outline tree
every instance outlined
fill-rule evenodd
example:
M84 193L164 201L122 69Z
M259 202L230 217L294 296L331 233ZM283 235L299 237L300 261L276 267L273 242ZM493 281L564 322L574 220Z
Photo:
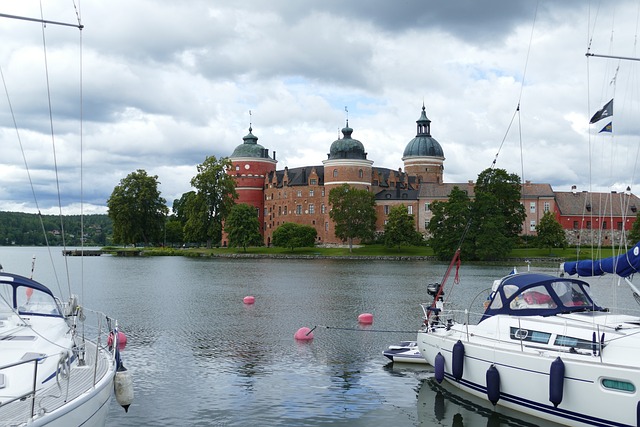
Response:
M520 177L515 174L509 174L503 169L488 168L479 174L475 189L475 198L472 203L471 216L472 225L466 238L474 245L471 253L472 259L489 260L501 259L506 257L514 247L522 228L522 223L526 217L524 207L520 201L521 192Z
M297 247L314 247L317 234L315 227L293 223L284 223L273 232L272 241L273 245L279 247L285 247L290 248L292 252Z
M222 223L234 204L234 200L238 197L235 188L235 179L226 172L232 165L228 158L217 160L215 156L208 156L203 163L197 166L197 175L193 177L190 183L196 190L196 196L187 198L185 205L187 220L185 227L185 234L195 241L207 241L207 248L211 247L212 241L216 243L220 242L222 233Z
M433 214L427 228L431 236L429 242L435 253L440 259L450 260L462 243L463 247L462 255L466 257L467 253L470 252L471 245L462 240L470 218L471 202L467 194L457 186L454 186L447 201L438 201L430 204L430 208Z
M630 244L634 245L639 242L640 242L640 211L636 216L636 218L634 222L630 231L629 230L628 240Z
M536 227L537 236L536 240L538 248L549 248L549 255L551 252L552 248L561 247L563 250L567 245L566 237L563 229L561 225L550 211L546 211Z
M161 197L158 188L158 176L148 176L146 171L139 169L126 177L116 186L107 202L108 215L113 222L113 237L114 243L135 244L142 241L146 246L151 242L157 242L161 241L162 232L168 210L165 199Z
M229 240L229 247L237 247L241 246L246 253L247 246L254 246L263 245L262 236L260 233L260 225L255 207L243 203L234 205L230 211L224 224Z
M409 214L406 206L401 205L391 207L388 217L388 220L384 228L384 242L386 247L397 247L399 251L402 245L416 245L420 243L422 239L422 235L416 230L414 216Z
M353 188L346 184L344 184L339 187L333 188L329 194L329 202L332 207L330 213L330 217L335 224L335 235L342 240L348 240L350 253L352 251L353 238L368 239L372 238L375 232L376 213L375 212L375 196L367 191Z

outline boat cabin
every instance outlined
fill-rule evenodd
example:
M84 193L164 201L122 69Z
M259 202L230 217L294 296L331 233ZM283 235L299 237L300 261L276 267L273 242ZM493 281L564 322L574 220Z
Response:
M0 273L0 318L15 312L21 315L33 315L57 317L62 317L62 308L50 290L45 286L33 280L22 276L6 273Z
M597 306L590 293L589 284L581 280L554 276L546 274L534 273L521 273L507 276L495 282L489 298L489 302L481 321L498 314L517 316L550 316L562 313L567 313L579 311L602 311L601 307Z

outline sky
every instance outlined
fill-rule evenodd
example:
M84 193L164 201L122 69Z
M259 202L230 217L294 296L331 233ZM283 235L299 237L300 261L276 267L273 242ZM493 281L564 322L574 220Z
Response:
M430 0L272 1L201 0L58 1L23 0L2 5L0 13L72 23L80 16L84 29L10 19L0 17L0 67L5 91L0 96L0 210L50 214L107 213L106 202L116 185L131 172L141 169L158 178L160 191L169 206L191 187L189 182L207 156L228 157L252 128L259 144L276 153L277 168L321 165L348 118L354 138L362 142L374 167L401 169L403 149L416 136L416 124L424 104L434 138L441 144L445 155L444 181L465 183L493 164L534 183L550 183L554 190L624 191L627 186L640 195L636 170L640 135L638 75L636 62L585 56L586 52L635 57L639 1ZM589 125L591 116L615 96L614 116ZM597 133L612 119L613 133Z

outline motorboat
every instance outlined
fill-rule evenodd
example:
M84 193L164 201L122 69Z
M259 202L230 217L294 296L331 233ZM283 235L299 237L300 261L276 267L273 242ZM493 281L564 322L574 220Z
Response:
M494 405L506 407L557 423L573 425L628 426L640 425L640 340L640 317L612 312L596 303L586 281L568 276L576 274L584 276L615 274L629 283L636 295L640 293L628 279L640 266L640 244L623 255L602 260L564 263L559 275L530 272L510 274L494 282L478 322L470 322L470 311L444 310L435 297L432 304L423 304L424 324L417 336L418 347L428 363L434 366L435 377L438 382L446 381L465 391L488 400Z
M386 357L395 363L417 363L426 364L427 362L420 352L416 341L403 341L396 345L391 345L381 353Z

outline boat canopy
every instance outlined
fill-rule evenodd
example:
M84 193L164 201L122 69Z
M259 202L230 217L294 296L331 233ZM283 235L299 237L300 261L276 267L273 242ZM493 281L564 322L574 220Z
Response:
M625 253L619 256L606 258L595 260L586 260L571 262L565 262L562 266L563 271L571 275L578 275L583 277L600 276L606 273L615 274L624 278L629 277L640 270L640 242L631 249Z
M18 275L7 273L0 273L0 314L4 315L16 312L21 315L30 315L45 316L62 317L62 309L50 289L40 283L28 278Z
M532 273L521 273L507 276L497 283L489 298L489 302L481 321L498 314L503 314L517 316L550 316L562 313L591 310L598 311L603 309L596 305L590 294L588 283L578 279L556 277L548 274Z

